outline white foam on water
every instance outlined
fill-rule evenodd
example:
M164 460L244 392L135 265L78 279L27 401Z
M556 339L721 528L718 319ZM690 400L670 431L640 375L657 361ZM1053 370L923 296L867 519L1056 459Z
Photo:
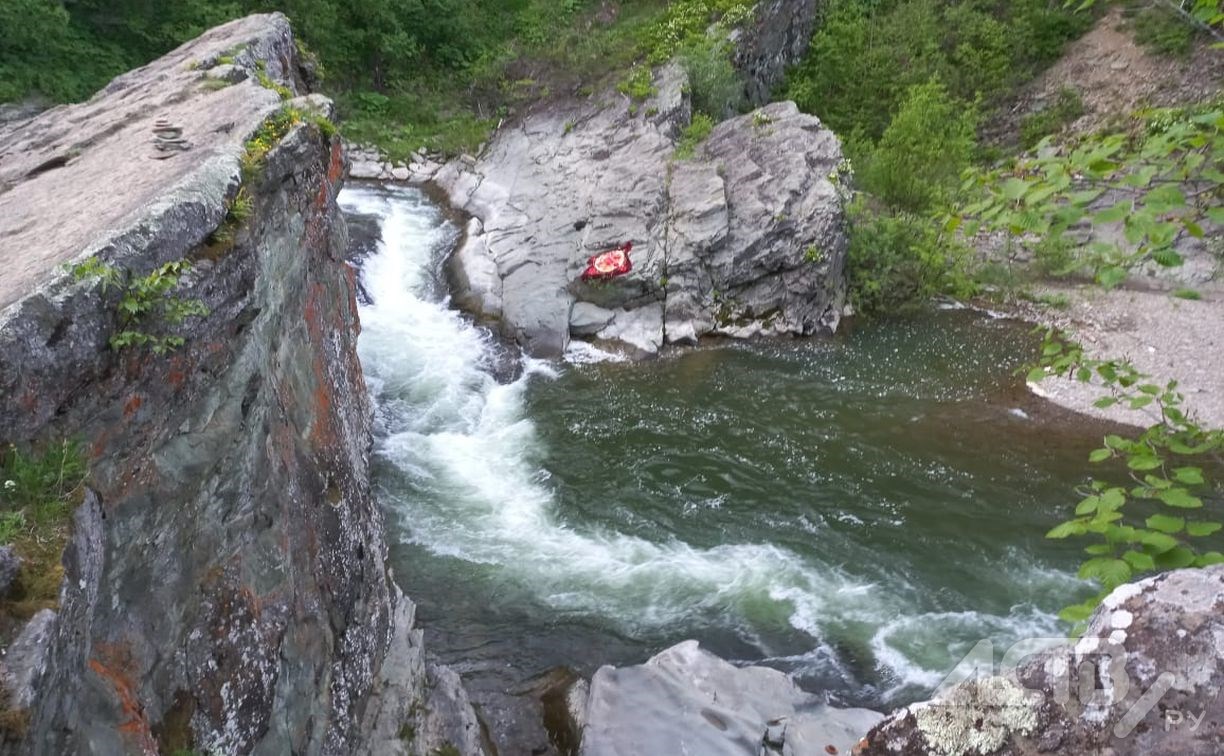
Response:
M571 364L593 364L603 362L626 362L628 358L623 355L601 349L590 342L574 339L568 345L563 356L564 361Z
M531 381L557 377L556 366L527 359L520 379L499 385L486 369L492 345L487 334L428 294L440 251L454 239L454 230L417 191L350 188L341 193L341 204L347 212L381 217L382 242L363 265L362 282L373 303L361 308L360 356L379 411L380 435L376 453L403 475L409 485L394 488L389 504L403 514L404 538L440 555L497 567L498 578L523 586L555 611L595 616L626 629L690 627L717 622L752 637L752 617L775 616L820 640L828 623L849 617L879 629L870 646L896 679L925 685L937 683L936 672L921 665L899 640L913 623L944 622L955 615L913 615L910 586L865 584L834 567L814 564L785 548L765 543L740 543L701 548L673 539L654 541L621 533L569 527L560 516L542 464L546 453L526 412L525 393ZM976 617L980 627L1003 627L1014 620L1021 632L1025 617ZM604 358L590 345L572 350L567 358L575 362Z

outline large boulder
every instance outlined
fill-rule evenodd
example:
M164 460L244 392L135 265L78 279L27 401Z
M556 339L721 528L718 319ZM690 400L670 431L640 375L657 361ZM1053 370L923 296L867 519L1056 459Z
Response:
M839 141L817 118L800 113L793 103L777 103L719 124L691 156L677 155L676 148L691 117L686 74L672 64L655 73L653 96L640 105L613 91L584 102L552 105L499 132L480 158L452 161L433 176L454 206L472 217L449 268L458 304L500 324L503 332L537 356L561 355L572 336L612 342L638 358L655 354L667 343L695 343L702 335L809 334L836 328L844 295L844 194L837 179L842 157ZM631 241L634 271L611 281L586 283L580 277L590 255Z
M1161 754L1220 754L1224 744L1224 576L1224 566L1176 571L1119 587L1105 599L1079 640L1036 654L1008 674L973 676L942 691L935 699L896 711L869 733L857 753L868 756L888 754L962 756L1045 753L1134 755Z
M687 641L667 649L641 665L626 668L602 667L593 677L585 709L575 713L574 719L583 723L581 745L582 756L633 756L639 754L700 754L704 756L756 756L763 753L796 756L847 752L882 715L865 709L834 709L813 695L802 692L783 672L763 667L737 667L700 648L696 641Z

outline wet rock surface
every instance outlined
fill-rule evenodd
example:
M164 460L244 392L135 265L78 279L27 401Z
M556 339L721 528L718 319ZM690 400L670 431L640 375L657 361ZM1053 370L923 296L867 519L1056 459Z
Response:
M686 641L658 654L642 665L624 668L602 667L593 677L585 709L576 716L583 724L581 753L585 756L628 756L632 754L701 754L705 756L775 754L802 756L809 754L847 753L868 729L881 719L881 714L863 709L834 709L808 693L801 692L783 672L763 667L737 667L698 647L697 641Z
M52 110L0 133L0 261L18 261L0 289L0 440L18 442L80 437L90 451L90 493L75 515L57 621L40 637L45 663L29 665L28 734L0 751L28 754L216 753L352 753L364 748L367 701L375 691L396 713L428 698L422 651L413 634L411 604L395 589L388 573L382 520L368 486L372 412L357 356L356 284L336 197L347 165L341 143L307 119L291 127L254 172L242 173L244 145L268 115L281 108L281 97L255 83L260 69L295 96L304 94L288 20L276 13L234 21L115 81L88 103ZM142 348L110 349L119 293L64 273L59 263L93 257L141 275L172 259L194 264L175 295L202 302L209 314L190 318L175 330L185 344L167 356ZM160 161L152 152L152 125L161 119L180 127L191 148ZM215 236L241 186L251 201L249 215L223 243ZM327 113L331 103L313 94L289 101L298 110ZM223 73L224 88L207 84L222 55L234 58ZM422 753L448 744L423 738L407 752ZM445 711L472 717L458 693Z
M559 356L573 337L607 342L638 358L653 356L669 343L689 344L708 334L742 337L764 334L806 335L836 328L844 294L844 197L836 174L843 158L837 138L814 117L799 113L793 103L777 103L719 124L690 159L679 159L675 148L691 116L685 72L673 64L656 72L653 96L639 105L613 91L584 102L551 106L498 133L478 159L457 160L419 177L440 185L454 207L471 216L464 239L449 262L458 304L482 317L500 322L502 331L535 356ZM607 281L581 281L589 256L632 241L633 272Z
M954 686L932 700L896 711L869 733L857 753L869 756L880 754L943 754L950 756L977 754L1087 753L1134 754L1216 754L1224 744L1224 565L1198 570L1180 570L1119 587L1099 607L1080 640L1034 655L1008 675L973 678Z

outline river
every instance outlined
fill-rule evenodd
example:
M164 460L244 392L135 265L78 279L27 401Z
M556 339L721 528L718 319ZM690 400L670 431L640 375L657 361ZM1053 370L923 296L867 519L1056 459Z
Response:
M635 664L674 642L692 637L726 658L774 665L837 704L886 708L923 697L975 642L1062 634L1055 612L1084 590L1074 576L1077 547L1044 539L1044 532L1066 514L1100 432L1030 397L1014 371L1034 354L1035 339L1024 325L967 311L948 311L847 329L835 338L716 344L644 364L592 362L588 351L554 363L527 360L520 378L501 384L492 376L499 349L491 335L448 306L440 265L459 234L454 224L418 189L358 187L345 189L340 202L351 219L381 236L362 261L361 358L377 408L375 486L386 511L396 577L419 606L429 649L457 667L474 691L512 688L557 665L588 675L602 663Z

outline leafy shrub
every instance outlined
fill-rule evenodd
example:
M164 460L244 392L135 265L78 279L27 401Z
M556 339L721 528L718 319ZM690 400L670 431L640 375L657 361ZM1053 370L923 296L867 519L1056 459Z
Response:
M1044 141L1045 148L999 167L972 171L962 188L966 193L977 191L979 199L959 209L971 234L981 227L1075 244L1077 225L1088 224L1099 231L1092 243L1078 246L1079 265L1094 272L1098 282L1110 288L1124 281L1130 268L1149 262L1170 268L1183 264L1175 245L1181 235L1206 238L1205 224L1224 223L1224 211L1218 202L1224 178L1217 166L1224 152L1224 109L1209 104L1186 109L1162 109L1139 114L1123 132L1086 135L1062 145ZM1120 198L1106 208L1093 204L1108 192Z
M200 300L178 298L174 293L183 276L191 270L191 264L186 261L171 261L143 276L135 276L131 272L110 265L96 258L90 259L73 267L72 272L77 279L95 279L100 282L103 292L113 288L119 291L120 297L116 310L119 328L110 338L111 349L120 350L134 346L148 346L156 355L164 355L185 344L185 339L174 330L189 318L205 316L210 312Z
M963 272L968 251L943 232L939 225L930 219L909 213L872 210L861 200L856 200L849 208L851 227L848 263L850 302L857 312L867 314L893 312L924 304L939 293L968 294L972 286Z
M1192 49L1195 33L1194 27L1171 9L1160 4L1151 4L1139 12L1133 20L1132 25L1136 42L1159 54L1178 57L1186 57Z
M703 36L688 41L679 47L677 55L689 78L691 96L694 109L707 113L719 119L732 115L742 107L745 98L743 83L731 61L732 51L729 41L716 36Z
M946 198L949 192L959 181L960 174L970 165L975 143L974 134L976 117L974 109L952 99L941 82L934 80L909 88L901 107L861 170L864 187L891 205L912 212L928 210Z
M1102 590L1087 601L1064 609L1060 616L1072 623L1083 623L1108 592L1137 576L1157 571L1224 563L1220 516L1204 506L1218 493L1209 476L1216 471L1220 451L1224 448L1224 431L1201 426L1188 411L1176 381L1158 384L1126 362L1087 359L1080 347L1052 331L1047 333L1040 363L1029 372L1029 381L1039 381L1054 374L1103 385L1108 393L1095 403L1098 408L1120 407L1151 412L1148 427L1134 439L1111 433L1104 438L1104 445L1090 454L1089 461L1097 465L1112 462L1116 465L1083 487L1073 518L1050 530L1047 538L1087 537L1095 541L1084 549L1089 558L1080 565L1079 577L1096 581Z

